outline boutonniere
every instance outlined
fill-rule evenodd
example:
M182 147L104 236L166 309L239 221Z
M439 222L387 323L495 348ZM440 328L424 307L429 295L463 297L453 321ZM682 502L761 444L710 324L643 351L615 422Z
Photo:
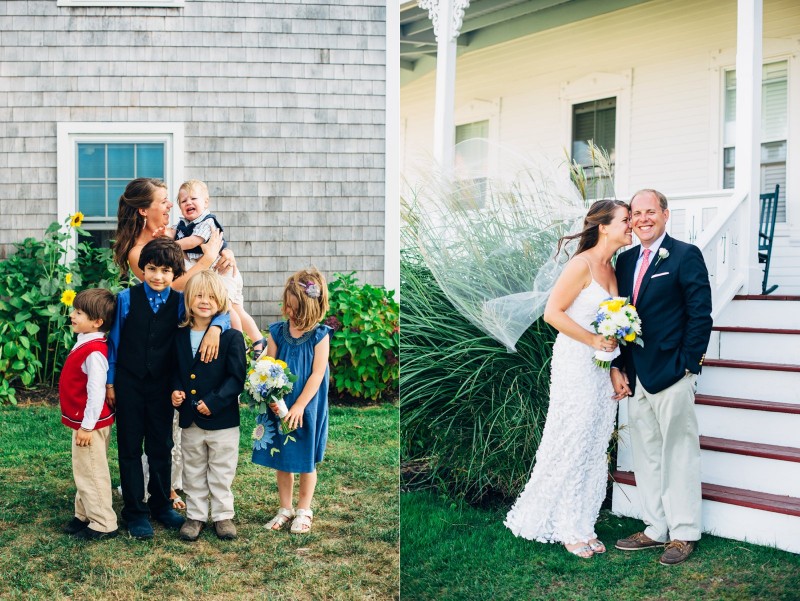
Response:
M659 248L658 253L658 255L655 266L657 267L660 262L664 259L668 258L669 256L669 251L665 248Z

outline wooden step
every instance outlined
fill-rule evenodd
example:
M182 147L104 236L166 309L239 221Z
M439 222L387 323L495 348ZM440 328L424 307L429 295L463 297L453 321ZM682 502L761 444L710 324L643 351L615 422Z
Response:
M800 499L782 495L778 495L713 484L702 483L702 499L778 513L800 517ZM612 474L612 479L616 482L632 486L636 486L634 473L616 470Z
M800 449L795 447L774 445L762 443L757 443L704 436L700 436L700 448L704 450L771 459L794 462L800 463Z
M786 329L774 328L752 327L728 326L713 326L711 331L738 333L769 334L777 334L800 335L800 329Z
M757 300L762 301L764 300L769 301L800 301L800 296L792 295L735 295L733 300Z
M697 394L695 398L695 403L701 405L739 409L773 412L800 415L800 404L747 399L701 394ZM800 439L800 433L798 433L798 439Z
M720 359L707 359L703 361L703 367L718 367L738 369L745 369L771 371L790 372L800 373L800 365L773 363L766 363L750 361L743 361Z

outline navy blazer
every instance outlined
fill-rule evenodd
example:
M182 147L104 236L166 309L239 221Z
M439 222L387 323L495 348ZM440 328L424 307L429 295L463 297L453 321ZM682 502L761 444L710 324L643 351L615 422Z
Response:
M653 256L640 287L636 307L642 322L642 347L632 344L621 347L622 354L611 365L625 369L633 391L637 377L648 393L657 393L671 386L686 375L686 370L696 374L700 373L703 358L709 342L712 325L711 311L712 305L708 273L701 251L695 246L672 238L667 234L660 248L669 253L667 257L660 259L658 253ZM620 254L616 263L616 274L619 296L632 298L634 273L640 250L638 245Z
M201 362L198 353L192 356L190 341L190 327L179 328L175 341L175 353L177 360L177 369L173 376L173 390L185 391L186 397L179 409L179 426L186 429L193 423L205 430L217 430L239 426L240 422L239 414L238 397L243 390L246 372L245 346L241 332L231 329L221 333L218 357L209 363ZM201 399L211 412L210 416L201 415L194 407Z

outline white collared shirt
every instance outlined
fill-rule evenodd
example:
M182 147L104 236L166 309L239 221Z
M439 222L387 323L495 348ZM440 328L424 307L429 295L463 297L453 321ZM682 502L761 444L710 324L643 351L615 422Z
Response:
M81 427L86 430L93 430L102 410L106 395L106 378L108 367L107 358L100 352L96 351L89 354L81 366L81 370L88 376L87 387L87 400ZM73 348L92 340L105 338L105 332L78 333L76 343Z
M654 257L657 255L658 251L666 236L666 230L648 249L652 251L650 255L650 263L652 263ZM644 253L644 247L640 245L639 257L638 257L634 272L633 281L633 285L635 288L635 284L638 278L638 274L640 270Z

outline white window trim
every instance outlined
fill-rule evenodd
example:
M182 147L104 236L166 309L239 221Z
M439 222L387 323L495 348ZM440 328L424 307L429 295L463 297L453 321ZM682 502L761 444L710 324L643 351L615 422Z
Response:
M630 194L630 150L631 96L632 69L628 69L615 73L607 73L599 72L590 74L574 81L564 82L561 86L560 95L562 128L562 148L572 149L573 105L612 97L616 97L616 113L614 187L617 198L628 198Z
M185 4L185 0L57 0L57 6L70 7L151 7L182 8Z
M482 121L488 121L488 129L487 138L490 142L488 150L489 154L487 158L487 177L499 177L499 150L497 142L500 134L499 130L502 99L486 100L475 98L457 108L454 112L454 133L456 127Z
M800 204L795 198L795 191L800 189L800 173L790 167L800 155L800 118L795 117L792 108L800 99L800 62L796 48L796 41L776 38L764 38L762 64L777 62L783 60L787 61L787 75L788 79L787 94L788 109L787 146L787 169L785 193L786 203L786 223L776 223L775 235L778 237L789 236L791 245L800 247ZM724 109L725 72L736 68L736 55L734 47L713 52L710 57L711 125L712 129L710 155L713 161L709 185L710 189L721 189L724 175L722 161L722 154L724 146L724 133L723 129Z
M176 122L131 122L123 123L101 122L62 122L57 124L57 202L58 222L62 223L77 210L76 193L77 144L82 143L163 142L165 146L165 173L164 180L171 194L176 193L178 187L183 181L184 163L184 124ZM173 206L173 219L177 218L177 209Z

